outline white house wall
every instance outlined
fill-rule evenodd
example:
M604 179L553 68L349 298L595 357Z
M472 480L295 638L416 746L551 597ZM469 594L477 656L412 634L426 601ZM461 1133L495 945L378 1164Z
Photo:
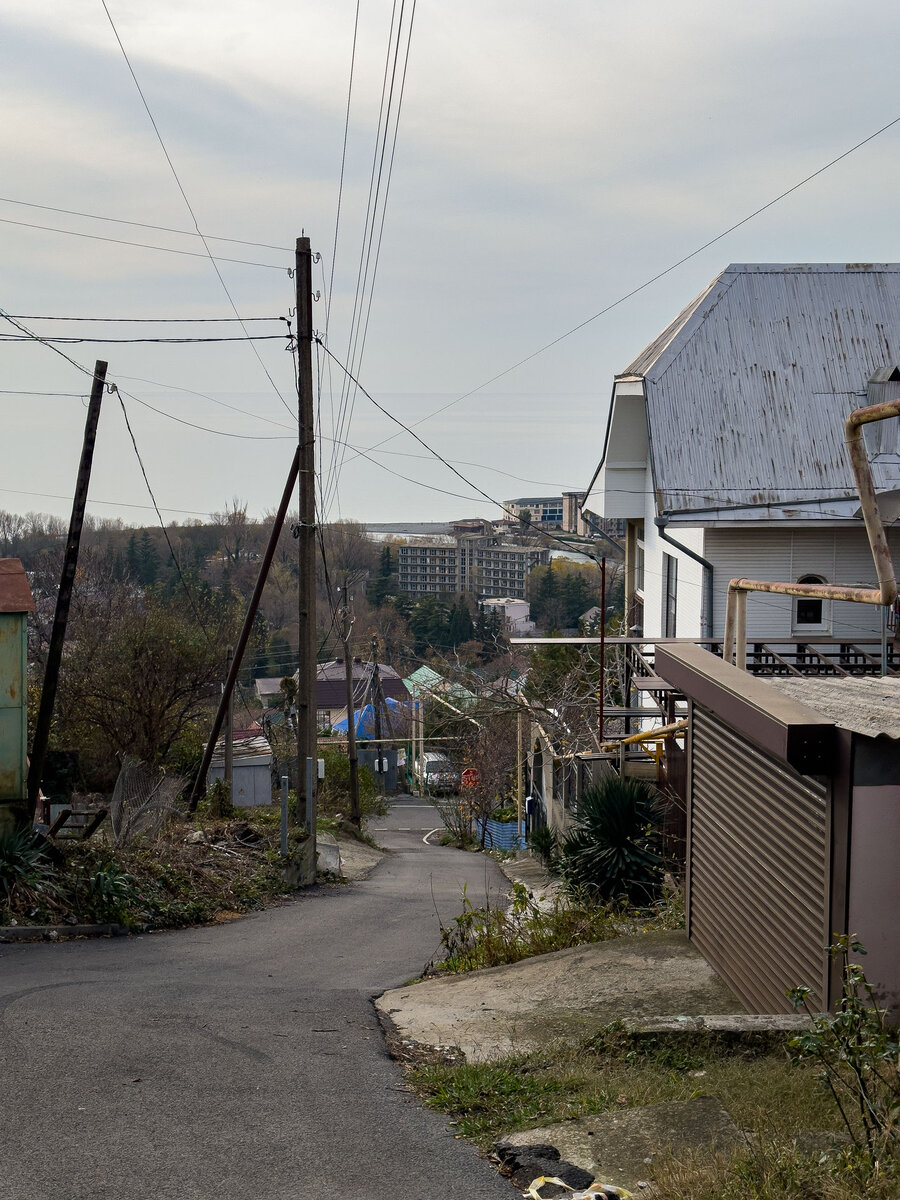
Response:
M648 497L644 523L645 564L644 569L644 635L650 638L662 636L664 625L664 597L665 579L663 554L667 554L677 559L676 637L699 638L702 634L703 570L699 564L660 538L658 529L654 523L655 511L647 472ZM697 553L703 555L703 529L670 526L667 531L673 538Z
M875 586L877 582L871 554L864 528L762 528L710 529L705 531L703 555L712 563L714 570L714 637L723 634L728 581L736 577L773 581L796 581L803 575L818 575L828 583ZM790 597L749 593L747 605L747 629L750 640L792 640L795 636L792 623L793 603ZM881 615L878 606L841 602L831 605L831 623L824 636L855 638L880 637ZM895 563L900 563L900 530L888 530L889 543Z

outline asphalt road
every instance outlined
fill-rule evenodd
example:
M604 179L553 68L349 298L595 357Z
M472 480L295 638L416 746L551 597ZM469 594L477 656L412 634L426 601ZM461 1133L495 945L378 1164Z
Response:
M388 1056L371 997L416 975L439 947L438 911L445 922L460 911L463 884L474 898L504 884L496 865L482 857L423 844L424 833L435 825L434 812L411 801L396 806L375 837L393 851L366 881L305 895L295 902L222 926L124 939L0 946L0 1196L5 1200L306 1200L509 1200L514 1192L469 1145L454 1138L443 1118L420 1107L404 1087L401 1072Z

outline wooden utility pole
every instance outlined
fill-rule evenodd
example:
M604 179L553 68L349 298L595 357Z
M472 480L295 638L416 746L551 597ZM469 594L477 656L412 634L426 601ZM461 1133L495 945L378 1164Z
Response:
M234 734L234 687L228 689L225 723L224 772L224 780L228 793L228 801L233 803L233 762ZM228 645L226 652L226 679L230 676L234 653L234 646Z
M316 704L316 584L315 435L312 363L312 260L309 238L302 236L296 239L295 269L297 331L299 484L299 522L295 531L298 539L299 575L298 619L299 623L297 714L297 821L301 828L306 824L307 812L313 812L317 772L313 770L311 786L307 769L307 759L315 760L317 753ZM315 838L314 827L310 835Z
M371 644L373 665L372 672L371 699L373 707L374 721L374 729L376 744L376 751L382 794L386 789L386 785L383 756L382 705L384 702L381 688L378 659L378 647L377 638L373 636Z
M299 447L295 452L279 506L275 516L263 560L260 566L255 587L248 606L217 711L189 801L188 810L191 814L196 811L199 801L205 793L207 776L214 751L226 714L229 697L233 692L245 649L251 633L270 567L298 477Z
M356 716L354 703L353 664L350 648L350 635L352 627L352 618L349 607L349 577L345 577L343 597L341 636L343 647L345 671L347 715L350 800L350 820L356 827L361 827L361 813L359 791L358 756L356 742Z
M44 761L49 738L70 605L76 571L101 404L108 364L97 359L95 368L63 566L57 598L54 620L42 687L40 706L32 745L27 783L28 812L33 820L39 794ZM41 816L46 821L49 817L49 799Z

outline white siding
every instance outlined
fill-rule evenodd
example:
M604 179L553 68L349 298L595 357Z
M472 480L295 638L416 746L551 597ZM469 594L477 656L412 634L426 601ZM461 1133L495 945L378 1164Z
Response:
M653 520L655 513L651 499L644 526L645 563L644 614L644 635L650 638L661 637L664 626L664 606L665 580L663 555L668 554L677 560L677 588L676 637L697 638L702 637L703 568L685 554L661 539ZM666 530L674 539L699 554L703 555L703 530L671 526Z
M761 528L710 529L705 532L705 555L714 566L714 637L723 634L728 581L734 577L791 582L806 574L819 575L829 583L875 586L875 571L864 528L841 527L784 529L769 527ZM747 613L748 638L762 640L794 640L792 624L793 603L789 597L752 593L748 596ZM859 638L880 636L881 611L877 606L844 602L831 605L830 628L824 631L825 636ZM896 564L900 559L900 530L889 530L889 542Z

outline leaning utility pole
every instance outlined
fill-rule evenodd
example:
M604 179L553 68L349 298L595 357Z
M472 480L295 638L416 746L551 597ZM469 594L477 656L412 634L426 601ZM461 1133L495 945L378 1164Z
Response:
M234 720L234 687L228 690L225 723L224 779L228 793L228 799L232 804L234 799L233 782ZM234 652L233 646L229 645L226 651L226 679L230 676Z
M307 760L315 760L317 752L316 707L316 586L315 437L312 362L312 260L309 237L302 236L296 239L295 270L297 331L299 484L299 522L295 532L298 538L299 576L298 619L299 623L297 717L297 821L301 828L306 824L307 814L314 811L316 771L307 772ZM314 827L310 835L315 839Z
M43 681L39 711L32 745L27 783L28 809L33 819L39 795L44 760L49 738L70 605L77 565L99 417L108 364L97 359L85 427L82 451L50 643ZM44 821L49 818L49 802L45 802Z

